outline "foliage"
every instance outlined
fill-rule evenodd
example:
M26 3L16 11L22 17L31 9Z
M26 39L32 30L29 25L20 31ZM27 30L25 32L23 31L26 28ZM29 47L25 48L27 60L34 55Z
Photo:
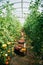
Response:
M4 9L0 9L1 13L0 11L1 14L0 13L0 34L1 32L0 36L3 38L2 36L6 37L6 42L9 41L14 41L14 39L18 37L19 35L20 37L20 33L19 33L21 29L21 26L19 20L13 15L12 14L12 7L11 6L13 5L9 4L9 2L6 3L8 4L4 4L1 8L5 7L3 8L7 10L5 11L8 13L4 14L6 16L3 16L3 15L4 12L2 12L3 10ZM5 43L4 41L3 43ZM2 17L1 15L2 14Z
M3 63L6 62L6 58L9 54L10 56L12 53L12 48L14 45L16 39L17 41L20 37L21 25L19 21L15 16L15 15L12 14L12 11L15 9L11 6L13 6L12 2L10 5L8 0L6 3L5 3L1 6L0 7L0 61L2 61ZM8 52L9 50L10 52L11 53ZM6 11L3 11L4 10ZM13 42L14 42L14 43L13 44ZM1 60L1 58L2 58L2 59ZM2 62L0 62L0 63L1 63ZM6 55L7 55L7 56L6 56Z
M33 46L33 51L37 53L39 56L42 51L42 48L43 44L42 46L43 40L43 26L42 28L43 24L43 11L42 13L38 12L38 7L40 4L39 5L40 0L37 0L35 3L30 6L30 11L31 9L30 16L29 14L24 25L24 30L28 37L30 37L30 38L32 41L31 45ZM38 2L37 3L37 1L38 1Z

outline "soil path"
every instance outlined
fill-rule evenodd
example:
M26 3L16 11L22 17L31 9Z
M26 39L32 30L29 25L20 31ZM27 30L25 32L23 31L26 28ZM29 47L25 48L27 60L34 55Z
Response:
M28 51L26 56L23 57L21 56L16 55L16 56L11 59L10 65L35 65L34 62L35 62L34 59L34 55L32 54Z

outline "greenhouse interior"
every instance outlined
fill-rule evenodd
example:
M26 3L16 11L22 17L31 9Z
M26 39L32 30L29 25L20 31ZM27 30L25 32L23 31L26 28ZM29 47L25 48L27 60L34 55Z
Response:
M0 0L0 65L43 65L43 0Z

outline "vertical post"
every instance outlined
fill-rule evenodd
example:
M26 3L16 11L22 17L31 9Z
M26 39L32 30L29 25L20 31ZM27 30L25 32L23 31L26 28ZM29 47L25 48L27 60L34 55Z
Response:
M22 15L22 19L23 17L23 0L21 0L21 5Z

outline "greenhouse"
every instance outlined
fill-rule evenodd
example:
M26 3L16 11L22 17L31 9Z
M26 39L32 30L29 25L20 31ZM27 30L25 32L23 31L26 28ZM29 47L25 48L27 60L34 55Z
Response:
M0 0L0 65L43 65L43 0Z

